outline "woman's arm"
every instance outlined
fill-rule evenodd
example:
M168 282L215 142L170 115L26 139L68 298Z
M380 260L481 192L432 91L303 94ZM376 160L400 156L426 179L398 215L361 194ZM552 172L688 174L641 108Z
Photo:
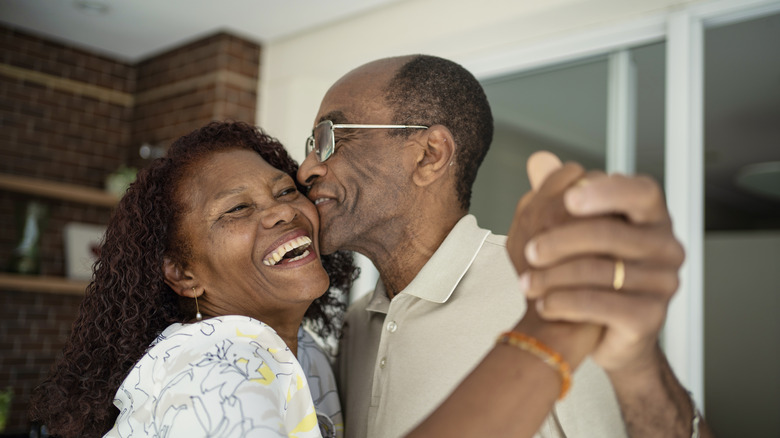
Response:
M538 430L560 395L564 381L557 368L546 363L537 355L527 350L505 343L500 343L493 348L474 371L464 380L438 409L406 437L474 437L497 436L532 437ZM531 302L528 311L522 321L514 328L512 332L527 334L547 346L556 345L555 350L574 371L595 344L600 334L600 328L591 325L541 322Z

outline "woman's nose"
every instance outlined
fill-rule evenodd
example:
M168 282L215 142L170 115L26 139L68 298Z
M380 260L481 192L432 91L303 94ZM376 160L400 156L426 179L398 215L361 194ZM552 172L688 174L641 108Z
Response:
M312 185L316 178L321 177L327 172L327 166L319 160L316 153L313 151L307 155L307 156L301 164L297 173L297 178L301 185L308 186Z
M271 228L277 225L291 222L296 217L297 213L295 209L291 205L278 202L264 210L262 220L262 225L266 228Z

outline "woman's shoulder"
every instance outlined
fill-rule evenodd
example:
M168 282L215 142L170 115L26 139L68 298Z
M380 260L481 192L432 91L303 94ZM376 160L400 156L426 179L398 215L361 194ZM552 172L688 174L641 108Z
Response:
M308 390L303 372L289 349L271 327L254 319L238 316L224 316L189 324L175 324L167 328L153 345L131 370L115 395L114 404L121 412L109 436L131 436L134 430L154 431L153 435L163 435L165 430L174 431L180 436L221 436L225 430L263 431L292 430L314 410ZM291 406L291 397L302 402Z
M256 319L247 316L235 315L226 315L222 316L214 317L193 323L174 323L167 327L154 342L155 344L166 339L177 336L189 337L194 336L230 336L234 335L236 330L241 331L247 331L254 335L276 335L275 330L268 325Z
M207 352L223 355L229 353L237 354L239 350L244 354L251 353L258 356L268 356L278 362L288 363L294 360L294 356L282 339L278 335L275 330L268 325L251 317L235 315L229 315L210 318L194 323L175 323L164 330L151 345L146 355L146 359L157 360L162 359L166 361L174 356L180 360L189 357L194 358Z

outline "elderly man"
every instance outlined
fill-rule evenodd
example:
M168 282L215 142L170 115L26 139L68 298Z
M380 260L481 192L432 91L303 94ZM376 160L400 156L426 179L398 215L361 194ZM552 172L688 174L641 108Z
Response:
M419 55L377 60L353 70L336 82L324 96L298 177L317 206L321 219L321 248L324 254L345 248L366 255L381 273L375 291L354 303L347 314L339 358L347 437L400 437L436 408L493 346L498 334L514 325L526 312L527 296L543 319L595 326L592 356L576 370L570 393L556 405L538 432L539 436L692 436L700 422L686 391L677 382L656 342L669 301L677 286L677 272L684 256L674 237L660 188L648 179L588 173L533 216L515 217L508 240L480 228L468 212L472 184L493 137L492 115L481 85L461 66L440 58ZM520 201L521 208L533 192Z

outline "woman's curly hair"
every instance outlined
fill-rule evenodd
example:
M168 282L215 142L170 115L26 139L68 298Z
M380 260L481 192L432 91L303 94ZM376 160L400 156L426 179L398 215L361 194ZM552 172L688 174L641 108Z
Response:
M298 166L278 141L252 126L239 122L212 122L206 126L178 139L163 157L156 160L141 171L116 208L108 225L91 281L61 358L55 365L51 374L36 390L32 402L32 417L44 424L57 436L101 436L112 427L119 411L112 404L114 395L127 374L159 333L172 323L189 321L195 313L191 300L183 300L164 282L163 259L185 245L178 236L177 227L184 211L179 193L187 188L181 185L204 159L216 152L237 149L253 150L271 165L295 177ZM323 264L330 277L330 290L310 306L304 318L324 336L337 334L345 303L341 296L349 289L358 272L353 263L351 253L341 252L323 257Z

